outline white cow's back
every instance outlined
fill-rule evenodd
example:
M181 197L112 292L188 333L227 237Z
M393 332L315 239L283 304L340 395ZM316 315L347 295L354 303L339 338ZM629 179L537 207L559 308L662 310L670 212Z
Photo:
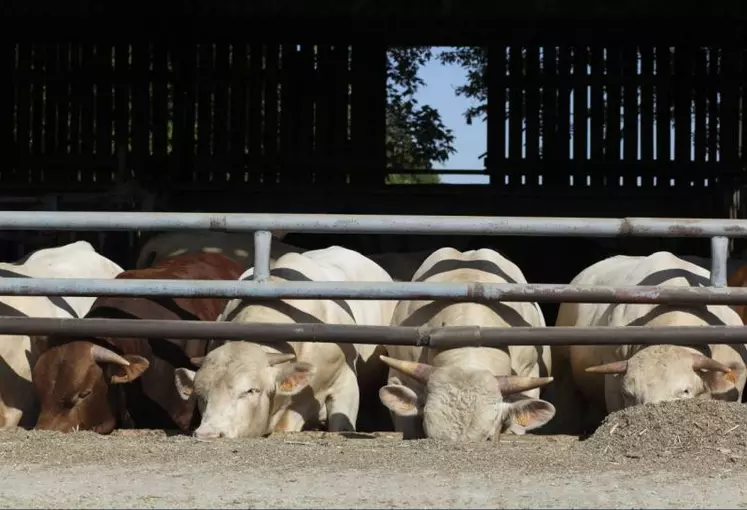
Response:
M338 246L332 246L324 249L308 251L304 253L289 253L279 257L270 269L287 268L298 271L311 280L321 282L392 282L391 277L377 264L360 253ZM397 301L373 300L346 300L355 317L355 323L362 325L389 325ZM329 300L289 300L283 300L327 323L352 324L346 313L337 306L329 306ZM241 300L232 300L226 307L223 317L227 316L238 304ZM253 267L243 273L239 279L250 279L254 271ZM271 276L269 281L283 281L282 279Z
M113 278L124 271L120 266L95 251L91 244L85 241L78 241L67 245L39 250L27 257L23 264L0 263L0 269L6 270L35 278L89 278L106 279ZM51 306L54 310L51 315L46 316L69 317L69 314L51 304L47 298L36 296L2 296L2 301L29 315L33 314L36 309L40 307ZM64 298L80 317L86 314L97 297L89 296L69 296Z
M422 280L428 282L456 282L509 283L509 279L519 283L527 283L526 278L518 266L495 251L488 249L473 250L462 252L450 247L438 249L427 258L413 276L413 281L418 280L440 262L452 260L459 261L488 261L496 265L508 278L493 272L463 268L436 273ZM439 349L405 346L387 346L388 355L398 359L425 362L436 365L451 364L495 371L497 366L501 366L505 355L496 349L488 348L456 349ZM508 327L514 326L506 316L499 314L480 304L466 302L452 304L442 307L434 314L424 314L427 326L437 328L444 325L453 326ZM532 346L509 346L511 368L519 375L539 376L537 347ZM501 302L507 307L515 311L528 326L543 327L547 324L537 303L527 302ZM423 324L418 320L416 324L409 324L408 318L415 317L420 309L432 304L433 300L423 301L401 301L396 307L392 323L396 325L410 325L419 326ZM542 360L550 372L550 348L542 345ZM538 395L540 390L530 390L532 396Z
M413 276L412 280L416 281L433 268L437 263L448 260L471 261L478 261L482 260L492 262L512 280L518 283L527 283L525 276L517 265L497 252L486 248L461 252L451 247L444 247L433 252L422 264ZM461 269L457 271L448 271L435 274L427 278L427 282L467 282L490 283L510 283L507 279L491 272ZM545 326L544 317L537 303L531 302L502 302L516 311L533 326ZM462 319L466 323L454 325L470 325L468 315ZM502 318L496 316L495 320L502 322L506 325ZM421 306L429 302L420 302Z
M648 278L658 273L664 278L669 275L665 272L679 270L696 275L707 281L711 278L709 271L697 265L679 258L669 252L657 252L647 257L618 255L601 261L586 268L573 279L571 285L627 286L641 285ZM557 325L596 326L622 326L643 317L662 305L639 303L562 303ZM708 305L707 309L728 325L742 325L740 318L730 307L723 305ZM671 273L673 277L661 283L664 287L687 287L692 286L684 276L675 276L679 273ZM561 324L560 314L565 315Z

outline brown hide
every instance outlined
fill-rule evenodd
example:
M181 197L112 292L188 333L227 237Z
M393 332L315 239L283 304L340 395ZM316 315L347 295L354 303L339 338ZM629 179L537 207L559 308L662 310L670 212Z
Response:
M728 277L727 283L729 287L743 287L747 285L747 265L742 265ZM742 319L743 323L747 324L747 306L743 305L735 305L733 307Z
M177 428L188 431L194 414L194 402L181 400L174 385L174 369L181 367L194 368L188 358L206 355L208 340L116 338L52 338L34 368L32 380L41 404L41 411L36 428L69 431L77 428L107 434L116 427L161 428ZM227 303L228 299L210 298L179 298L99 297L85 317L138 319L195 320L215 321ZM150 268L126 271L116 277L130 279L171 279L236 280L244 270L240 264L220 254L210 253L190 253L164 259ZM127 366L113 362L94 361L91 351L92 345L100 345L124 357L131 364Z

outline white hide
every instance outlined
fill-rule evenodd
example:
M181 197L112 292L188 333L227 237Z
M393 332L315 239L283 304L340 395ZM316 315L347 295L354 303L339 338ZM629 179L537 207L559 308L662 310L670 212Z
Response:
M710 345L711 357L732 371L693 368L694 360L704 360L698 350L685 346L657 345L648 347L633 345L569 346L570 363L574 382L595 407L610 412L632 405L696 397L724 396L731 390L735 398L740 398L745 382L745 361L733 347L726 345ZM709 321L729 325L742 325L741 319L733 309L725 305L716 305L684 307L652 304L625 304L562 303L559 310L556 326L617 326L636 325L653 327L670 326L707 326ZM612 286L655 285L671 287L691 286L685 276L691 274L707 284L711 272L663 250L646 257L621 255L608 258L590 266L577 275L571 283L575 285L601 285ZM617 373L592 373L586 369L616 362Z
M208 353L196 374L186 369L177 370L176 384L185 398L196 397L202 413L202 421L194 436L203 438L261 436L276 431L299 431L307 421L328 421L328 430L336 431L354 428L359 406L359 392L355 368L358 359L367 360L376 346L291 342L283 346L262 343L262 338L247 338L245 342L211 342ZM361 254L338 246L333 246L325 249L286 254L270 265L274 268L290 268L298 271L313 281L368 282L391 282L389 275L379 266ZM328 324L389 325L396 301L347 300L354 320L333 300L298 300L286 299L285 303ZM247 323L269 322L292 323L293 319L281 311L270 300L244 307L232 320ZM240 299L229 302L220 320L225 320L239 304ZM281 354L283 348L294 359L285 359ZM242 278L250 277L254 272L252 268L243 274ZM284 281L272 275L270 281Z
M389 370L388 385L380 390L381 402L392 411L396 429L409 437L419 437L424 434L430 437L453 440L486 440L507 429L519 434L542 425L551 419L555 411L549 403L539 400L539 384L510 399L503 399L496 382L496 376L540 377L540 363L547 367L548 376L551 369L550 348L541 345L541 357L534 346L509 346L507 351L495 348L470 347L452 348L432 348L401 346L386 346L388 356L399 360L423 363L436 367L426 385L394 368ZM479 303L451 303L443 301L440 307L432 301L401 301L395 310L393 325L440 327L460 326L509 327L520 325L510 315L517 315L524 325L544 327L546 322L537 303L517 302L503 303L504 309L494 309ZM507 283L506 278L493 272L460 266L460 261L485 261L493 264L509 278L520 284L527 281L518 266L493 250L484 249L462 252L449 247L437 250L427 258L413 276L414 282L437 264L455 261L452 268L429 276L425 282L455 282ZM415 320L409 318L415 314L423 314ZM419 421L422 417L422 432Z
M36 400L30 383L33 364L40 353L44 339L37 337L0 335L0 363L7 366L0 374L0 427L12 427L20 424L33 425L35 417L31 416ZM78 241L63 246L39 250L31 254L22 264L0 263L0 269L36 278L84 278L113 279L124 270L118 265L96 252L87 241ZM70 314L52 303L46 296L0 296L1 302L30 317L57 318L71 318ZM83 317L89 310L96 298L92 297L62 297L79 316Z

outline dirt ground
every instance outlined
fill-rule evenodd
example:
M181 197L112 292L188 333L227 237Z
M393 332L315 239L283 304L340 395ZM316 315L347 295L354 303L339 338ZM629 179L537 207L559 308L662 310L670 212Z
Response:
M119 431L108 437L86 432L66 434L15 429L0 431L0 505L4 508L206 508L360 508L531 507L572 508L747 508L747 405L692 401L638 407L610 415L593 436L583 441L571 436L502 436L499 441L480 443L441 443L431 440L403 441L395 434L358 434L352 437L314 432L278 435L260 439L205 441L158 431Z

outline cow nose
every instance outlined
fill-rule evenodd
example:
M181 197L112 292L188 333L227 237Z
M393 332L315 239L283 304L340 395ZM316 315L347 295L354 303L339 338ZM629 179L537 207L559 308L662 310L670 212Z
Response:
M73 425L58 417L54 416L53 417L45 416L41 416L38 420L34 428L37 430L41 430L56 431L66 433L72 432L74 428Z
M210 440L217 439L224 437L224 435L222 432L210 431L204 431L196 430L193 434L194 437L198 439Z

